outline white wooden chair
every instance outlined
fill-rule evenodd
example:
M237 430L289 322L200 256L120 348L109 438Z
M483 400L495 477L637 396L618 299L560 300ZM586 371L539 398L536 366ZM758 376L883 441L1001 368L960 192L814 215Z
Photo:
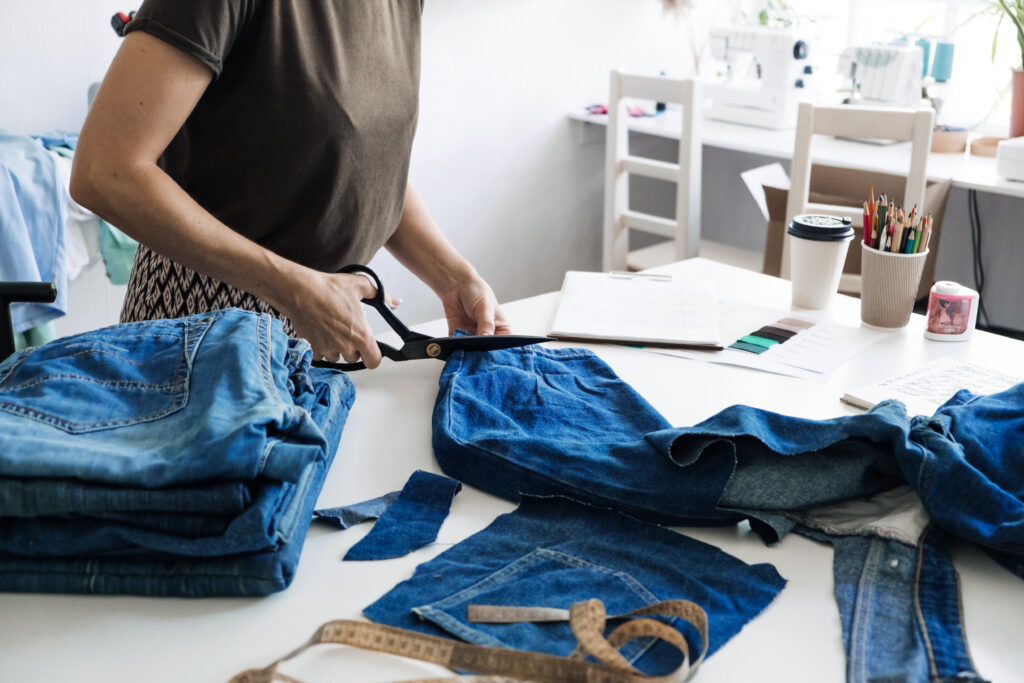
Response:
M635 229L668 237L674 241L672 256L667 262L697 256L699 248L700 212L701 145L698 132L700 118L698 84L692 79L680 80L663 77L626 74L613 70L611 74L608 113L605 188L605 204L602 266L604 270L627 270L628 230ZM677 164L629 155L628 125L630 118L626 112L626 98L679 104L683 107ZM669 219L629 209L628 178L630 173L676 183L676 219Z
M785 227L790 224L794 216L806 213L821 213L829 215L851 216L855 229L860 229L863 206L848 207L808 202L811 170L811 140L815 134L857 139L911 141L910 163L903 198L896 198L908 212L914 206L923 207L926 187L926 168L933 127L934 112L931 108L907 109L845 105L839 106L816 106L810 103L801 103L799 109L786 210ZM845 274L839 290L851 293L860 293L860 275ZM789 278L789 238L787 233L783 242L781 273L783 278ZM889 173L900 173L901 169L890 169Z

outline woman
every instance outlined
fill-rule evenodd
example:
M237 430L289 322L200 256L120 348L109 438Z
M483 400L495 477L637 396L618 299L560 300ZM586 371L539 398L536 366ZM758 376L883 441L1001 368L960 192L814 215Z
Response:
M363 276L334 274L343 264L368 262L382 245L440 296L450 328L464 327L483 335L510 331L488 285L445 239L407 178L418 105L421 0L146 0L126 29L126 37L98 92L81 133L71 180L72 197L140 241L121 321L174 317L229 306L273 312L284 320L289 333L308 339L316 356L378 365L381 357L359 301L375 291Z

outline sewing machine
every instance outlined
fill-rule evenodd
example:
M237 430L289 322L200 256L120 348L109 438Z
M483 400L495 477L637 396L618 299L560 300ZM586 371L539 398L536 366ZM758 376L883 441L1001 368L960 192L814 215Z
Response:
M850 80L852 93L846 103L909 108L917 108L922 100L923 49L916 45L875 45L849 47L841 53L837 67L840 75Z
M712 58L725 63L725 72L720 80L702 85L705 93L713 102L708 114L713 119L775 129L793 128L796 123L798 102L813 68L805 63L809 46L788 30L759 27L729 28L714 28L710 33L709 46Z

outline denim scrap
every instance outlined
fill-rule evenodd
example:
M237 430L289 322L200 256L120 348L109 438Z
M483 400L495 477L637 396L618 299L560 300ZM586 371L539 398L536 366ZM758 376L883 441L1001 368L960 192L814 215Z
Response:
M583 599L600 598L611 615L670 599L685 599L697 603L708 613L710 641L708 655L714 653L773 600L786 583L770 564L748 565L712 546L670 530L610 510L593 507L563 498L524 497L515 511L498 517L489 526L417 568L414 574L363 611L372 621L435 635L454 637L473 643L567 656L577 642L565 622L511 623L472 623L467 620L466 606L476 604L566 608ZM626 659L647 673L669 672L681 663L677 649L642 638L623 647ZM700 639L688 624L672 623L687 638L692 652L700 652Z
M380 517L368 534L350 548L344 557L344 561L389 559L403 556L436 540L440 528L448 514L452 501L463 485L454 479L419 470L411 475L396 500Z
M731 523L746 518L767 543L776 541L792 529L835 544L839 564L853 563L863 577L868 555L846 551L845 536L888 539L901 544L912 554L919 542L887 536L885 521L867 514L863 524L830 533L802 524L799 515L819 508L872 498L909 483L936 524L947 531L982 544L1007 568L1022 574L1024 551L1024 384L986 398L961 393L930 417L909 418L899 401L884 401L865 414L822 420L803 419L744 406L732 406L693 427L672 428L601 360L587 350L530 348L479 354L453 353L442 373L434 414L433 450L442 470L472 485L514 501L525 495L563 495L665 524ZM912 659L928 653L902 651L899 642L921 648L923 640L887 639L883 623L894 614L887 600L860 602L875 611L873 641L893 646L892 657ZM937 576L953 569L946 554L919 552L912 564ZM945 605L959 587L940 580L922 589L919 601L934 599ZM874 573L883 584L877 593L913 594L901 574ZM953 633L961 631L960 613L937 609L933 632ZM964 642L947 638L950 658L964 667L954 675L974 676ZM850 609L851 601L839 601L840 610Z
M313 510L314 517L341 529L345 529L364 522L378 519L394 502L398 497L401 491L394 491L375 498L345 506Z
M71 337L15 355L0 365L0 491L16 494L1 503L7 516L0 534L0 591L136 593L146 595L257 595L285 588L292 578L314 507L355 395L345 374L311 367L312 352L305 341L288 339L279 322L268 316L229 309L180 319L121 325Z

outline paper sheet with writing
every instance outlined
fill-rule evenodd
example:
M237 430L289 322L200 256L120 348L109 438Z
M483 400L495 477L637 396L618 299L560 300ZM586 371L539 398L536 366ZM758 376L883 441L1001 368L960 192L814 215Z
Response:
M569 271L564 280L558 307L550 334L554 337L643 344L648 343L686 345L717 345L720 341L716 290L712 284L668 279L657 279L639 274L619 276L608 273Z
M762 326L769 325L787 316L806 318L812 325L784 342L773 346L764 353L759 354L728 348L717 351L702 351L649 349L656 352L710 362L734 365L826 383L834 371L863 350L889 333L858 326L852 326L820 319L813 314L793 312L756 306L732 300L722 300L718 306L723 335L726 345L748 334Z
M909 372L850 390L842 397L842 401L867 409L886 399L897 399L904 403L909 415L931 415L960 389L967 389L976 394L982 395L1000 392L1022 381L1022 379L997 370L943 356Z

